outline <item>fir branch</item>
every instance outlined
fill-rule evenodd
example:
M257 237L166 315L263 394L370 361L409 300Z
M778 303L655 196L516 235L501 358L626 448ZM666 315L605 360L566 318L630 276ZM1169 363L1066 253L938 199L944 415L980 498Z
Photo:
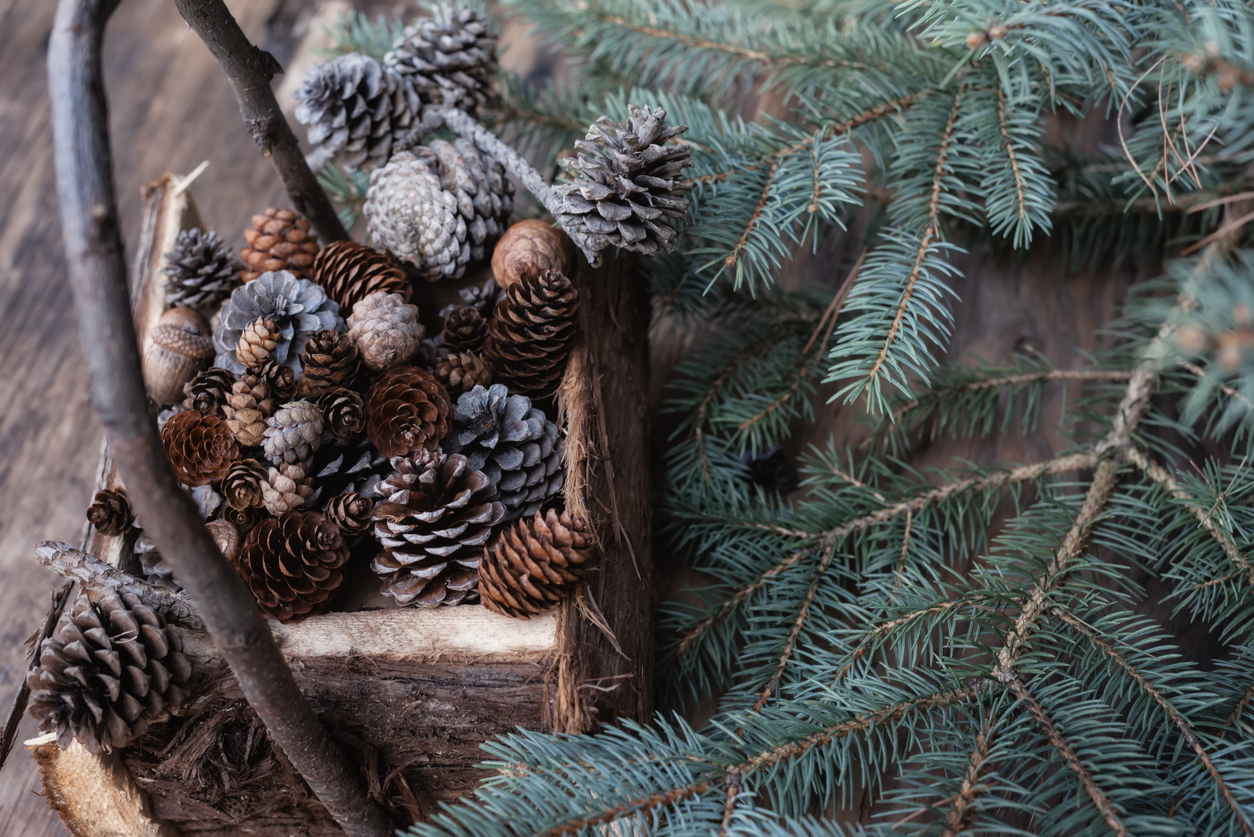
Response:
M993 739L998 718L991 714L985 717L977 734L975 746L970 752L968 765L963 777L959 793L953 800L953 805L946 820L946 828L941 837L957 837L970 827L974 818L974 802L977 796L988 789L984 779L984 774L989 768L990 747Z

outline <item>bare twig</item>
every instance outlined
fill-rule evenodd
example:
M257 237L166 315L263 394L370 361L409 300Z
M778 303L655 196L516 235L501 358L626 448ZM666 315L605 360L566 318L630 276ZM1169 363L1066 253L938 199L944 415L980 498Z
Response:
M391 833L391 824L367 796L359 775L324 729L300 691L250 593L210 537L192 500L179 486L162 452L154 421L147 408L135 329L131 316L125 259L119 227L112 167L101 53L105 24L118 0L61 0L51 35L48 59L55 165L68 272L79 314L83 342L92 380L91 394L117 466L139 516L184 585L250 703L280 748L347 834L383 837ZM180 2L179 6L197 12L222 5ZM222 48L213 31L213 45Z

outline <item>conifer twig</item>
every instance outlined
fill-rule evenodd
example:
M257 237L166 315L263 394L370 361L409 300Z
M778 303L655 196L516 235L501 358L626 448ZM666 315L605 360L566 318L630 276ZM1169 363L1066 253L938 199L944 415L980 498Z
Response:
M953 800L953 807L946 820L946 828L941 837L957 837L969 827L974 815L973 804L977 795L985 789L982 780L987 765L997 717L992 714L985 716L976 738L976 744L969 756L968 765L964 773L959 793Z

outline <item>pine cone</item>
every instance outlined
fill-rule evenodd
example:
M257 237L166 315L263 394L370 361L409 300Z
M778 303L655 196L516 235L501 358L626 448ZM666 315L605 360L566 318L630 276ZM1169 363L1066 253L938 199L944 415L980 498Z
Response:
M325 427L337 441L345 441L362 433L365 427L365 408L364 401L358 393L345 388L330 388L323 393L316 404L324 416Z
M385 457L401 456L424 449L434 450L448 433L452 405L445 389L431 373L416 367L399 367L386 373L373 383L366 397L366 431L372 443Z
M254 595L262 612L282 622L322 612L344 578L343 566L350 557L339 529L319 513L290 510L280 517L263 520L249 532L235 562L236 569Z
M491 385L492 375L491 371L479 356L472 352L460 352L443 355L437 360L434 373L450 394L462 393L477 387L485 387Z
M363 211L367 218L370 237L399 259L417 266L429 280L460 277L470 262L481 260L502 231L512 209L513 188L499 163L462 138L450 143L439 139L394 156L388 164L372 173Z
M252 447L262 443L266 429L266 420L275 410L276 400L270 394L269 386L257 370L244 375L234 386L223 407L223 413L228 427L241 446Z
M347 335L328 329L314 334L306 345L301 361L304 370L299 383L299 389L302 396L315 399L328 389L340 387L348 388L356 385L360 367L360 355L356 346Z
M473 114L487 99L492 81L496 75L496 37L489 31L488 23L477 10L464 6L455 8L447 3L432 8L432 18L421 20L406 28L384 59L385 64L406 78L425 104L450 105Z
M313 263L313 281L326 289L328 296L337 301L344 316L351 314L356 303L365 297L380 291L402 295L403 301L408 302L412 294L412 287L404 272L385 254L354 241L338 241L330 244L319 252Z
M263 506L240 509L228 507L223 511L223 519L228 521L235 525L238 531L246 534L264 520L269 519Z
M276 464L304 462L320 447L324 423L324 416L312 402L302 400L287 403L278 409L267 421L267 428L264 435L263 449L267 459Z
M487 389L476 387L460 396L454 411L454 429L447 448L466 456L472 468L483 472L497 489L496 499L504 505L507 519L532 515L547 500L557 495L564 483L565 472L561 465L564 449L557 426L531 405L530 399L521 395L510 395L504 385L496 384Z
M298 388L296 376L296 372L291 367L272 360L267 360L257 367L249 371L254 373L266 383L270 394L279 404L291 400Z
M162 270L165 275L166 303L173 307L185 306L203 310L215 310L240 282L241 264L217 233L194 228L178 233L173 251L163 254L165 264Z
M228 370L215 367L211 367L199 374L184 386L185 399L184 406L205 415L211 414L222 415L222 409L236 382L236 376Z
M242 541L239 530L232 522L224 519L216 519L207 523L206 527L223 557L232 562L236 559Z
M481 349L487 332L487 321L474 306L464 306L454 310L446 316L441 334L445 346L451 352L460 352L464 351L477 352Z
M375 489L383 501L374 505L375 535L386 549L372 561L372 568L384 578L383 592L401 605L416 604L422 607L458 604L473 592L477 582L479 560L493 527L505 514L500 504L490 500L494 488L482 473L472 470L464 457L434 451L420 451L411 457L396 457L391 461L396 472Z
M277 517L289 511L300 508L308 504L315 493L313 480L306 476L307 472L303 463L285 464L277 468L269 468L266 477L260 484L265 509L273 516Z
M229 507L239 510L262 507L263 503L263 495L262 482L267 478L267 468L255 459L245 458L233 463L221 482L221 492Z
M121 536L135 526L134 512L124 489L118 489L103 489L96 494L93 502L87 511L87 517L96 531L105 536Z
M327 297L322 287L306 279L300 279L285 270L266 274L236 289L221 310L219 324L213 334L213 345L218 353L213 364L242 376L245 367L236 354L245 330L257 320L272 320L277 328L276 345L269 355L276 363L292 366L294 375L301 372L300 355L313 333L327 329L344 330L344 323L339 314L339 306Z
M371 525L374 504L372 500L352 491L333 497L327 504L325 516L339 527L344 536L354 536L366 532Z
M519 520L500 532L487 547L480 569L480 592L483 605L492 611L517 618L527 619L555 606L583 575L591 552L591 537L585 521L580 517L550 509Z
M235 357L245 369L256 367L270 359L277 347L281 338L278 325L272 318L258 318L247 325L242 332L236 347Z
M57 733L58 745L64 749L75 739L94 754L127 745L153 724L181 711L192 673L178 634L167 628L161 617L132 594L118 594L107 590L80 595L71 608L63 612L52 635L42 642L39 665L29 676L31 714L38 720L41 731Z
M550 270L566 271L568 267L568 254L566 240L562 232L545 221L538 219L528 219L517 222L508 228L493 250L491 265L496 284L504 288L516 283L525 274Z
M353 171L368 163L382 166L390 157L394 138L407 132L421 106L418 95L402 76L371 57L356 52L338 56L330 61L319 61L309 70L295 96L298 102L295 112L297 120L308 127L308 140L315 149L347 170Z
M678 174L692 162L690 146L667 141L685 131L687 126L664 128L665 110L629 105L630 122L622 127L602 115L590 129L584 140L574 143L578 154L562 163L575 182L554 187L553 194L560 199L557 219L568 229L580 229L587 237L587 243L597 252L612 246L645 254L670 253L676 245L677 230L670 224L682 221L688 213L688 200Z
M510 389L534 397L547 397L554 393L564 374L566 362L575 334L579 300L577 291L566 276L556 270L528 275L508 288L506 299L499 302L489 322L483 355L496 381L509 385Z
M405 302L401 295L377 292L359 301L348 321L348 337L360 352L362 363L372 371L381 371L407 363L416 353L425 333L425 329L418 320L419 313L417 307Z
M239 448L236 440L225 421L213 415L202 415L194 411L185 411L175 415L166 422L160 433L164 451L180 483L192 487L206 485L221 479L226 475L232 462L239 458Z
M298 278L307 279L314 257L319 250L316 236L310 229L309 221L288 209L268 208L265 213L253 216L251 227L243 232L247 245L240 251L245 265L241 275L245 283L253 282L267 272L289 271Z

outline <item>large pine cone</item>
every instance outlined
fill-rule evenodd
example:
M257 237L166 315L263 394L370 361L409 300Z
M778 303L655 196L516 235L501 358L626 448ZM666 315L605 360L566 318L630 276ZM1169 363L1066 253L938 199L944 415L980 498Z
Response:
M441 336L445 347L451 352L471 351L478 352L481 348L487 333L487 321L474 306L463 306L452 311L445 317Z
M344 388L333 388L325 391L317 401L318 409L324 414L324 427L336 441L342 442L361 434L365 427L365 405L362 396L355 391Z
M505 299L499 302L489 322L483 353L496 381L508 384L511 390L539 398L553 395L564 374L568 355L576 333L576 318L579 302L578 291L564 274L551 270L528 275L507 289Z
M348 321L348 337L358 350L363 364L372 371L381 371L407 363L415 356L426 333L418 319L419 313L417 306L404 302L403 296L382 292L377 292L359 301Z
M568 251L565 237L562 232L543 220L537 219L524 219L509 227L494 248L491 260L491 265L495 282L502 288L508 287L521 279L523 275L552 269L566 272L568 265Z
M478 387L485 387L491 384L492 373L480 356L472 352L455 352L442 355L437 360L433 372L452 396Z
M163 254L165 264L161 271L165 274L166 302L173 307L186 306L206 311L216 309L240 281L242 265L217 233L194 228L178 233L173 251Z
M212 367L200 373L184 386L185 399L184 406L205 415L213 414L222 416L222 409L237 380L235 375L228 370Z
M384 59L385 64L406 78L425 104L450 105L473 114L486 101L496 70L496 39L489 29L488 23L477 10L464 6L455 9L450 3L433 7L431 18L421 20L406 28Z
M87 518L98 533L108 536L121 536L135 526L134 512L124 489L118 489L104 489L96 493L93 503L87 509Z
M452 405L445 389L431 372L415 367L399 367L383 375L373 383L366 396L367 434L378 451L389 458L416 452L422 449L434 450L449 432L449 421Z
M451 143L438 139L409 151L397 153L388 164L372 173L364 209L371 238L399 259L414 265L430 280L461 277L470 262L481 260L503 230L512 209L513 188L500 164L463 138Z
M561 463L565 448L557 427L523 395L509 395L504 385L496 384L486 389L480 386L460 396L454 411L454 429L447 448L467 457L471 467L484 473L497 489L496 499L504 504L507 520L533 514L549 499L557 495L564 483L565 472Z
M206 485L221 479L226 475L233 461L239 458L239 446L226 421L213 415L202 415L195 411L188 410L172 416L162 428L161 435L164 451L180 483L192 487Z
M421 450L412 457L397 457L391 461L396 472L375 489L383 501L374 506L375 534L386 549L373 560L372 568L384 578L383 592L401 605L415 604L422 607L457 604L473 593L478 579L478 565L493 526L504 517L503 506L491 500L494 488L483 474L470 468L465 457Z
M487 547L480 568L480 594L483 605L492 611L517 618L529 618L555 606L583 575L591 552L591 533L582 517L550 509L519 520L500 532Z
M352 387L356 385L361 363L359 351L347 335L328 329L314 334L306 345L301 358L303 370L299 385L300 392L304 397L315 399L327 390L338 387Z
M338 303L343 316L349 316L357 302L367 296L380 291L402 295L403 301L409 302L413 289L404 272L385 254L365 245L351 241L338 241L330 244L319 252L313 263L313 281L325 288L328 295Z
M289 511L280 517L263 520L249 532L237 556L235 567L253 594L262 612L282 622L322 612L344 578L343 567L350 555L338 528L321 514L301 511Z
M686 126L664 127L665 110L629 105L629 124L621 127L603 115L590 129L585 139L575 143L577 155L562 162L575 182L554 187L553 192L561 201L556 215L565 227L583 231L591 248L598 252L612 246L649 255L673 251L678 231L671 224L681 222L687 216L688 200L678 174L691 163L691 149L687 144L667 142L686 130Z
M267 428L264 435L263 449L267 459L276 464L304 462L320 447L324 423L324 418L320 410L310 401L302 400L288 403L277 410L267 421Z
M320 61L310 69L295 95L298 102L295 112L297 120L308 127L308 140L318 153L351 171L369 163L382 166L391 155L393 139L410 129L421 105L417 94L402 76L371 57L358 53L349 53L328 61Z
M251 227L244 232L247 245L240 251L245 267L241 275L244 282L251 282L268 272L288 271L299 278L307 278L314 258L319 249L316 236L310 229L310 222L291 210L269 207L263 214L253 216Z
M339 317L339 305L329 298L322 287L306 279L300 279L287 270L266 274L236 289L221 310L219 323L213 334L213 345L218 353L213 364L241 376L246 369L236 354L245 330L258 321L272 320L277 329L276 344L268 356L277 363L291 366L297 376L301 372L300 355L313 333L327 329L344 330L344 321Z
M247 447L261 445L267 428L266 421L276 408L276 399L271 394L269 385L258 369L244 375L234 386L223 407L223 413L228 427L240 444Z
M44 732L56 732L59 747L65 748L75 739L96 754L127 745L153 724L181 711L193 670L183 653L179 635L168 629L160 616L134 596L105 590L81 595L61 616L53 634L42 642L39 667L29 674L30 710Z

